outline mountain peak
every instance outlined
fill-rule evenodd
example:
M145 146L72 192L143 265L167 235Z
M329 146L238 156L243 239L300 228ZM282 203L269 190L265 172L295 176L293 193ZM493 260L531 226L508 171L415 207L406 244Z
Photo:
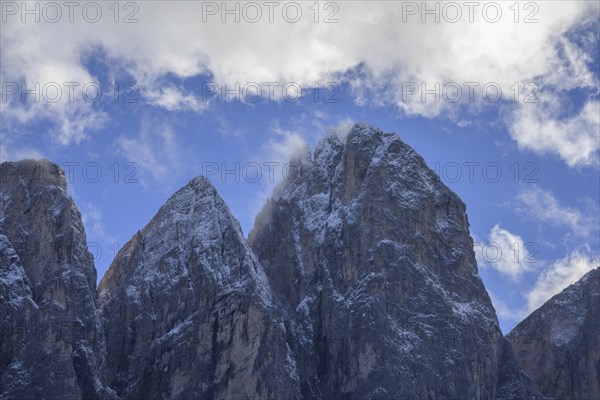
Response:
M64 171L54 163L44 159L1 163L0 168L0 273L0 316L3 328L0 340L0 389L2 398L67 398L114 399L112 391L105 386L104 353L104 337L96 313L96 273L92 256L87 247L85 232L80 213L66 190L67 186ZM14 287L5 288L7 283Z
M327 132L325 138L335 137L341 140L345 140L350 134L358 135L370 135L374 133L381 132L381 130L375 126L369 124L361 121L350 123L344 123L336 125L330 128Z
M296 398L297 384L289 375L294 368L288 353L283 325L274 306L273 293L262 266L245 240L238 222L208 179L199 175L172 195L147 225L120 250L99 286L99 301L107 333L107 361L112 385L121 397L131 399L191 398Z
M600 266L587 273L576 282L554 296L517 325L507 336L512 345L516 356L522 368L538 386L543 395L558 399L596 399L595 395L600 393L600 368L598 362L598 349L600 345Z
M539 399L538 394L518 367L508 342L501 334L495 312L478 273L464 204L399 136L364 123L333 127L315 148L314 160L306 146L291 156L300 165L298 177L281 183L260 213L247 242L235 217L209 180L198 175L171 196L148 223L121 248L101 282L96 297L94 261L85 247L85 236L76 206L64 190L66 183L62 169L46 160L2 164L4 182L0 188L0 261L0 293L8 293L12 301L0 304L0 315L10 315L10 325L0 347L1 358L17 360L1 376L0 387L10 387L12 398L25 398L32 385L12 383L21 376L32 377L36 398L60 391L74 393L72 398L175 399L200 398L351 399L416 398ZM32 320L35 337L56 339L52 370L65 371L66 378L46 379L44 369L34 369L45 356L44 341L22 344L14 329ZM34 249L41 242L45 251Z
M196 188L200 190L215 190L213 185L210 181L209 179L202 175L198 175L190 180L185 186L186 187L192 187Z
M324 151L328 148L345 148L349 143L353 143L357 144L362 143L367 143L380 138L383 133L380 129L376 127L363 122L357 122L350 124L342 124L332 127L327 133L325 137L320 140L315 150L315 153L319 153Z
M290 345L297 358L299 375L305 383L304 398L381 398L381 392L388 398L431 398L431 393L443 398L538 398L522 376L508 344L501 334L493 307L477 271L464 203L444 185L419 155L394 133L386 133L368 124L356 123L349 127L337 127L318 143L313 161L299 178L280 185L258 216L248 240L262 263L284 310L292 339ZM420 371L426 371L431 378L423 379ZM447 351L459 347L461 351Z
M63 169L53 162L47 159L25 159L18 161L8 161L0 164L0 172L3 182L7 182L21 179L27 183L31 182L37 184L52 184L67 190L67 183Z

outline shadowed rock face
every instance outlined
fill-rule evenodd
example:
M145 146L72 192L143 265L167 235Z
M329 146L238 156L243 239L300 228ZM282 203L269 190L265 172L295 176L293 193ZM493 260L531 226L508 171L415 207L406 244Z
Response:
M507 335L520 365L536 384L544 395L560 400L591 400L600 398L600 266L585 275L577 282L553 297L519 324Z
M64 173L58 166L46 160L36 161L27 160L18 162L8 162L0 164L0 393L2 398L11 399L43 398L48 399L104 399L114 397L114 393L105 387L104 360L104 337L96 314L95 297L96 274L92 257L87 248L85 233L79 211L68 194Z
M96 275L79 212L66 192L65 174L50 161L3 163L0 172L0 399L36 398L59 399L308 399L536 399L541 398L518 367L509 342L502 337L491 302L478 275L464 204L445 186L416 153L396 136L359 123L347 131L332 132L315 150L314 161L308 151L295 158L297 177L279 186L257 219L247 245L237 221L209 181L199 176L172 196L151 221L122 248L95 292Z
M493 307L478 273L464 203L443 184L418 155L395 135L363 124L356 124L346 132L331 132L315 149L313 161L309 151L295 157L296 176L281 184L257 218L248 240L266 270L284 314L289 343L296 361L304 399L531 399L539 396L517 366L509 344L502 336Z
M112 385L124 399L299 399L299 386L295 363L285 339L286 334L266 274L244 239L239 225L207 179L197 177L172 196L145 228L136 234L120 251L99 286L99 298L107 336L108 366Z

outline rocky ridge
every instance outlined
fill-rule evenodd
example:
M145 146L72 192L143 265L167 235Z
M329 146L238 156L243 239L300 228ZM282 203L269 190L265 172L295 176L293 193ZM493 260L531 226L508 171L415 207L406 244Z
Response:
M104 333L96 312L96 271L87 244L80 213L68 193L64 172L56 165L46 160L38 161L2 162L0 169L0 319L0 397L19 399L109 399L114 397L114 392L106 386Z
M364 123L333 131L318 144L313 155L308 148L294 157L297 175L277 187L246 241L235 217L207 179L197 176L171 197L146 226L121 249L96 290L96 273L79 212L67 193L64 173L48 160L3 163L0 170L0 317L0 398L97 399L405 399L537 399L542 398L517 365L510 343L502 336L493 307L477 271L464 203L428 168L422 158L394 133L385 133Z
M512 345L519 364L537 385L542 393L557 400L594 400L600 398L600 267L597 267L558 294L554 296L515 327L507 336Z
M262 266L244 240L239 224L209 181L198 176L171 197L144 229L138 232L120 251L99 285L99 298L107 334L108 366L112 384L122 398L133 399L195 398L200 399L299 399L298 380L295 364L285 338L285 329L274 302L272 290Z
M277 297L281 302L290 344L298 365L303 397L309 399L388 399L393 398L438 399L534 399L538 395L526 376L520 372L510 346L503 337L490 299L478 274L464 203L444 185L418 154L393 133L385 133L367 124L355 124L349 129L333 131L316 146L313 160L309 150L295 156L297 176L282 183L257 218L248 240L264 265Z

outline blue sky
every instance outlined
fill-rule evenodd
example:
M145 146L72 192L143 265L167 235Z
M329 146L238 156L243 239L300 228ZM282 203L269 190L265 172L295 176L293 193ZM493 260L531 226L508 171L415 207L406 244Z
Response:
M223 13L219 2L121 2L118 16L108 3L80 3L69 22L69 10L44 8L43 3L28 2L28 15L17 1L2 3L2 126L0 130L0 159L48 157L66 170L72 194L84 216L86 230L100 279L118 248L147 223L169 196L197 174L207 174L248 234L255 216L283 173L287 157L306 142L313 148L330 127L359 120L399 134L404 141L414 147L466 204L481 275L491 295L504 332L554 294L600 263L599 78L598 30L600 19L597 2L522 2L511 9L511 3L480 3L469 20L469 10L459 1L454 9L436 1L427 4L430 15L421 10L420 2L320 2L279 2L269 22L269 10L259 2L254 10L232 1L227 3L234 14ZM297 6L303 16L293 23ZM251 23L259 9L263 19ZM99 87L103 96L94 100ZM495 18L496 7L503 17Z

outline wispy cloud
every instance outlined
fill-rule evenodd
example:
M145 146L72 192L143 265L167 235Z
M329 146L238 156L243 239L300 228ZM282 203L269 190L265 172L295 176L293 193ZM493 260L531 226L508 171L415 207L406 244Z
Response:
M584 238L588 237L598 231L598 218L600 217L597 205L592 207L586 206L582 210L561 204L557 198L548 190L543 189L537 186L532 186L527 189L520 192L517 196L517 200L514 204L516 211L530 219L556 227L568 229L570 235Z
M521 321L555 295L559 293L567 287L577 281L584 275L591 270L600 266L600 256L592 254L591 250L587 247L569 252L565 257L549 262L541 260L540 265L544 268L529 288L523 290L521 296L522 300L520 304L516 306L510 305L504 300L489 290L488 291L493 304L499 318L510 321L514 323Z
M159 86L156 88L145 88L144 93L147 98L149 103L156 106L161 107L169 111L187 111L202 112L208 107L208 103L204 102L192 93L186 93L183 89L170 85L165 86Z
M526 315L535 310L553 296L559 293L568 286L574 283L586 273L600 265L600 257L589 254L589 250L583 249L571 252L564 257L555 261L539 275L532 289L526 293L525 297L527 302L526 310L524 310Z
M107 233L105 226L103 222L102 213L98 206L89 202L80 202L81 204L79 208L82 216L82 220L86 228L86 234L87 236L96 240L101 240L108 243L115 241L114 237Z
M42 152L34 148L28 147L19 147L15 148L9 145L3 141L0 147L0 162L9 161L14 161L24 159L40 159L45 157ZM1 136L0 140L2 140Z
M489 82L501 88L504 100L513 96L513 87L534 81L545 89L539 103L510 107L508 122L511 136L521 148L559 156L570 166L596 165L598 146L598 101L590 100L574 113L555 117L556 112L574 104L567 95L569 90L581 89L594 96L598 84L589 61L589 49L570 39L569 32L587 24L594 30L597 22L598 3L591 2L543 2L539 7L536 24L515 23L512 12L504 5L502 20L492 24L482 18L470 22L465 8L461 20L455 23L422 22L420 14L406 19L402 8L392 2L379 2L374 5L361 2L344 2L333 23L314 22L314 13L304 3L303 18L292 26L282 17L270 22L266 16L259 23L222 23L219 14L198 24L198 17L203 15L203 2L143 2L136 24L115 24L109 16L94 24L61 20L48 31L46 24L22 23L18 15L12 16L3 26L2 44L3 54L2 82L25 82L29 87L50 82L85 82L96 81L84 56L97 47L113 68L140 83L143 102L170 110L202 110L204 105L198 102L198 90L184 91L182 82L189 78L208 76L217 83L232 87L276 82L275 98L282 98L282 87L291 82L303 88L314 87L316 82L350 83L356 99L368 104L394 106L405 114L433 118L442 116L464 121L483 108L499 106L484 100L482 89ZM97 105L81 100L69 104L64 96L58 103L13 101L6 104L5 116L24 124L43 118L56 122L55 138L61 144L79 143L87 137L88 132L105 123L107 117ZM462 88L459 102L437 100L435 96L422 97L426 90L448 84ZM466 82L476 83L476 101L472 103ZM415 95L407 96L407 83L416 84L420 91Z
M146 117L142 119L140 131L136 137L122 135L117 139L116 144L119 150L129 161L134 162L139 166L141 172L156 181L165 183L175 172L181 166L181 149L177 142L176 136L172 126L165 122L159 122L150 117ZM140 183L146 186L150 183L145 179L141 179Z
M521 237L502 228L497 223L491 230L486 241L475 240L475 252L478 264L482 268L486 268L493 269L514 280L520 278L524 272L533 270L537 262L529 253L526 245Z
M307 150L307 144L300 134L297 132L288 130L284 130L280 128L273 129L275 137L269 140L264 146L270 158L281 163L286 163L293 157L299 153Z
M118 242L114 236L109 232L105 225L101 208L97 205L91 202L77 200L81 214L86 233L87 243L88 249L93 257L96 269L101 273L107 269L115 254L115 252L118 247ZM76 197L71 186L70 190L73 196ZM98 278L101 279L101 274Z
M263 179L260 188L255 191L249 202L248 219L255 218L265 205L267 199L271 197L274 188L284 180L286 175L290 171L289 162L292 157L307 149L307 143L298 132L291 130L286 130L282 129L277 126L272 129L273 136L262 146L262 151L260 157L263 161L263 166L265 161L269 163L273 166L273 179Z
M496 243L488 251L488 259L484 258L485 252L481 244L475 248L478 262L482 267L496 270L516 280L526 271L540 271L534 281L521 289L521 294L524 301L523 306L511 307L495 298L494 303L500 317L516 321L523 319L549 299L580 278L590 270L600 265L600 257L595 249L587 243L598 239L598 204L589 199L581 202L583 206L579 208L563 205L551 191L532 185L519 193L511 205L516 212L528 219L539 223L543 226L562 229L564 233L562 241L566 249L562 258L548 259L533 259L535 264L519 262L512 257L516 246L524 246L521 238L496 226L491 231L489 237L490 243ZM500 256L490 262L489 257L496 257L497 253L495 247L508 255L508 259ZM528 281L520 280L522 284Z
M540 97L540 102L533 104L521 104L510 118L510 134L520 148L530 150L540 154L553 154L559 156L570 167L599 166L600 136L600 102L592 100L586 102L579 111L564 118L560 118L561 110L569 107L563 96L555 94L547 94Z

